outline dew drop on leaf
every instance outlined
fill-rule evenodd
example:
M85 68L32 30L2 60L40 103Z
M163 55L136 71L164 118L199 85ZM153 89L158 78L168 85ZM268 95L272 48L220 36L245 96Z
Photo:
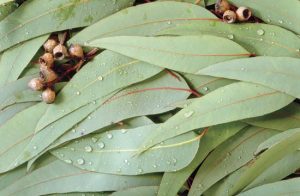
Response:
M76 95L80 95L80 92L78 91L77 90Z
M232 40L233 38L234 40L234 35L233 34L229 34L227 37Z
M79 165L83 165L85 163L84 159L80 158L78 160L77 158L77 162Z
M142 173L143 171L140 167L138 170L139 173Z
M257 34L261 36L264 35L265 31L262 29L258 29L257 32Z
M92 152L92 150L93 150L91 146L87 145L89 146L85 146L85 148L84 148L86 152Z
M112 139L113 137L114 136L110 133L108 133L107 136L108 139Z
M185 113L184 112L184 117L188 118L192 116L194 113L194 111L189 111Z
M99 148L103 149L105 146L106 145L102 142L99 142L98 144Z
M72 164L72 160L68 159L64 160L66 162L64 163Z
M95 137L92 137L91 139L93 143L95 143L99 140Z
M97 80L98 79L100 81L104 80L103 79L103 77L102 76L98 76Z
M210 89L207 87L203 87L204 92L205 91L208 91Z

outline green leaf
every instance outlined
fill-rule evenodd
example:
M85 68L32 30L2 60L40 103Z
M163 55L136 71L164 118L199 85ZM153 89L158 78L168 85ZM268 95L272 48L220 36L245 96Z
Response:
M279 130L284 131L289 129L300 128L300 105L296 103L291 103L291 104L284 108L273 113L260 117L259 117L243 120L245 122L252 125L262 127Z
M143 82L136 84L121 91L103 102L95 111L74 127L74 129L70 130L55 142L54 146L58 145L82 136L82 130L84 130L84 134L88 134L110 125L129 118L146 115L151 115L166 112L174 109L173 103L184 100L190 95L189 88L183 79L179 76L179 80L168 74L161 73ZM122 110L117 109L122 107Z
M253 158L253 154L257 148L258 144L272 136L278 133L277 131L256 127L251 127L247 129L242 131L241 131L231 138L220 145L208 156L200 167L193 181L192 187L189 192L189 195L201 195L206 190L214 184L226 176L239 168L248 162Z
M256 196L275 195L284 195L295 196L299 195L300 189L299 185L300 181L300 178L292 178L294 179L285 180L257 187L258 188L251 189L248 191L247 191L237 195L240 196L251 196L255 195Z
M14 195L18 196L29 195L41 195L55 193L80 192L92 192L113 191L140 186L157 186L160 181L160 175L134 176L121 176L104 174L82 170L74 167L69 164L57 160L47 165L36 170L17 180L4 189L0 191L0 195Z
M276 182L286 177L291 174L295 171L300 167L300 154L299 152L295 152L285 156L285 157L268 168L264 171L251 183L246 187L243 191L259 186L270 183ZM228 195L232 195L232 187L238 182L239 178L247 169L249 165L250 164L247 164L227 177L217 183L204 193L204 195L215 196L222 195L225 191Z
M129 6L133 3L133 0L126 0L114 2L110 0L63 0L57 1L39 0L25 1L21 7L1 21L0 22L0 52L16 44L47 33L86 26L90 25L99 20L119 10Z
M300 138L300 132L298 131L296 133L291 136L287 138L286 138L275 145L271 148L267 150L255 159L251 164L245 173L243 173L234 186L232 191L234 195L235 194L242 190L244 188L256 178L265 170L280 160L285 156L288 154L295 152L296 150L300 148L299 140ZM299 130L300 129L296 129L294 130Z
M12 12L16 9L17 9L18 5L13 1L15 0L0 0L0 21L2 20Z
M217 146L229 138L234 135L239 131L247 125L239 122L234 122L226 124L214 126L209 128L208 132L201 138L200 146L196 155L193 161L186 167L176 172L168 172L164 173L163 178L159 187L158 196L171 195L175 196L182 186L186 180L195 170L201 163L209 153L211 151Z
M44 42L48 37L48 35L46 35L20 44L14 47L7 50L0 55L0 86L2 86L7 83L10 82L17 80L29 62Z
M144 143L144 150L162 141L198 128L201 128L248 118L252 117L261 116L278 110L292 102L295 98L279 92L265 87L249 83L237 82L218 89L200 98L192 99L192 102L159 127L159 131L149 135L148 141Z
M86 28L71 39L68 43L78 43L83 44L86 42L104 37L107 37L123 35L148 36L156 34L160 30L173 26L179 23L185 23L191 20L201 20L204 18L209 18L213 20L218 20L212 13L202 7L186 3L172 2L155 2L153 3L143 4L125 9L94 24Z
M161 71L161 69L155 66L129 58L110 51L104 51L81 69L79 73L75 75L72 79L62 90L57 96L54 104L49 105L46 114L41 118L35 130L38 131L68 114L79 108L92 102L97 99L102 98L110 94L119 89L141 81L155 75Z
M274 136L269 138L260 144L257 148L257 149L254 154L257 155L270 148L272 148L272 147L295 134L300 133L300 130L298 129L291 129L278 134Z
M197 74L209 75L210 76L220 77L239 80L260 84L277 90L286 93L295 97L300 98L300 88L298 88L300 80L300 68L299 70L300 59L287 57L254 57L256 58L240 59L234 60L232 61L219 63L208 67L198 71Z
M200 137L194 133L188 133L169 140L152 148L141 156L133 156L139 150L139 146L143 143L145 139L158 125L149 125L147 126L140 127L133 129L125 129L110 131L104 133L96 134L86 137L66 145L51 152L58 158L64 160L71 160L73 165L86 170L120 175L138 175L148 173L179 170L188 165L193 159L198 149ZM59 156L63 153L63 157Z
M299 58L300 54L299 48L300 40L298 36L291 32L277 26L270 25L258 23L252 24L253 23L239 24L228 24L221 21L202 20L200 21L190 21L185 24L179 24L174 27L172 27L165 29L158 33L158 35L197 35L206 34L218 36L233 40L234 41L244 47L248 51L254 54L261 56L272 56L279 57L277 56L295 57Z
M245 6L250 8L255 16L263 20L264 20L264 22L280 26L293 31L298 34L300 34L300 26L298 25L300 18L300 3L298 0L280 1L276 1L276 3L275 4L273 0L250 0L252 1L246 0L230 0L230 3L231 2L237 6Z
M183 74L183 76L187 81L191 88L202 94L207 94L219 88L235 82L234 80L225 79L223 78L219 78L208 76L201 75L187 74Z
M203 68L212 64L228 60L250 56L249 52L248 52L236 43L226 39L213 36L203 35L201 36L192 36L162 37L148 37L126 36L113 37L98 39L88 43L89 46L104 48L120 53L124 55L150 63L162 67L188 73L194 73Z
M28 83L31 79L33 77L25 77L18 80L7 84L7 85L0 87L0 110L2 110L6 108L7 106L12 105L18 102L17 100L24 91L28 90ZM38 93L34 93L32 94L36 94Z
M115 95L111 95L107 97L101 98L80 108L61 118L56 121L35 134L30 143L26 148L23 155L19 157L18 162L23 162L43 152L49 146L50 149L68 141L77 138L95 131L128 118L145 115L161 113L174 109L175 108L171 104L178 101L184 100L190 95L189 88L182 78L179 77L180 81L172 76L165 74L158 74L158 75L150 79L121 91ZM33 149L34 145L38 147L38 149ZM151 107L155 104L155 108ZM123 108L120 112L119 108Z
M26 102L28 103L23 103L15 104L6 108L2 110L0 110L0 126L6 122L6 121L10 119L18 113L29 107L35 105L33 104L37 104L34 102Z
M148 118L144 116L142 116L138 117L129 119L124 122L123 121L123 126L118 125L113 127L114 128L132 128L140 126L150 125L154 123ZM27 168L28 170L32 168L35 164L37 159L42 158L44 155L45 157L45 152L47 152L63 143L60 139L58 139L50 146L46 149L45 149L36 156L29 160L28 165L27 163ZM111 129L112 129L112 127L108 127Z
M142 196L140 195L147 196L157 196L158 186L143 186L145 187L140 187L132 188L120 191L114 192L111 196Z
M23 153L24 149L30 141L34 134L34 129L41 115L45 112L46 108L46 104L37 104L28 108L17 114L0 127L0 136L1 134L0 141L0 173L5 172L21 164L14 161L18 158L19 154Z

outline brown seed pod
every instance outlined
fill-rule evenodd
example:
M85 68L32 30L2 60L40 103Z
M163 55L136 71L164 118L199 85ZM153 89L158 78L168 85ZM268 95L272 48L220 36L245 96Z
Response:
M50 67L48 68L52 68L54 64L54 58L52 54L50 53L44 53L39 59L39 64L45 66Z
M53 50L53 54L55 59L58 60L63 60L66 56L67 58L68 54L67 50L65 46L61 44L57 45Z
M42 99L45 103L50 104L54 102L56 97L56 95L55 91L54 91L50 88L45 89L42 93Z
M71 57L73 57L81 59L85 56L84 55L82 47L78 44L72 44L69 49L69 53Z
M56 40L52 39L48 39L44 44L43 46L46 52L52 53L54 48L58 45L58 42Z
M249 20L252 15L252 14L251 10L245 7L239 7L236 11L237 19L240 21L245 21Z
M235 12L230 10L227 10L223 15L223 21L230 24L235 22L237 17Z
M53 81L57 79L58 77L57 75L53 70L46 66L42 65L40 67L40 74L41 78L45 81L44 82L48 83Z
M217 0L216 4L215 5L215 12L219 14L222 14L226 11L230 9L230 5L227 0Z
M34 78L30 80L28 84L28 87L32 89L33 90L38 91L43 89L44 88L44 84L42 79L40 78Z

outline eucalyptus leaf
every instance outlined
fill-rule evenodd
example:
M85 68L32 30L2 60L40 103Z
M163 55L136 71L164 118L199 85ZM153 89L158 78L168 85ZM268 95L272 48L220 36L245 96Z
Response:
M246 187L243 191L260 186L262 185L271 183L276 182L286 177L291 174L295 171L300 167L300 154L298 151L287 155L282 159L264 171L251 183ZM232 195L232 188L237 182L239 178L247 169L249 165L249 163L238 170L234 172L222 180L217 183L209 189L202 195L207 196L216 196L221 195L226 192L226 195Z
M51 32L87 26L92 24L99 20L128 6L132 5L133 0L123 0L114 2L110 0L62 0L58 1L38 0L25 1L15 12L14 12L5 18L0 22L0 52L16 44Z
M263 185L237 195L240 196L251 196L255 195L257 196L272 195L284 195L295 196L299 195L300 189L299 185L300 181L300 178L292 178L294 179L285 180L269 184Z
M193 99L192 102L159 127L159 131L155 132L149 136L148 141L144 143L144 150L156 144L165 140L198 128L202 128L210 126L244 119L252 117L261 116L273 112L282 108L292 102L295 98L279 92L265 87L249 83L237 82L218 89L200 98ZM262 104L265 107L261 107Z
M155 186L159 184L160 180L160 175L136 176L120 176L104 174L82 170L74 167L69 164L65 163L58 160L36 170L17 180L4 189L0 191L0 195L18 195L22 196L41 195L55 193L82 192L91 192L114 191L139 186Z
M298 129L291 129L286 131L285 131L274 136L269 138L260 144L257 148L257 149L254 154L257 155L266 150L273 147L274 146L282 141L295 134L300 133L300 130Z
M300 105L296 103L291 103L291 104L284 108L273 113L260 117L259 117L243 120L245 122L252 125L262 127L279 130L284 131L289 129L300 128Z
M30 107L17 114L0 127L0 136L1 134L0 141L0 174L14 168L22 163L15 162L19 155L23 153L26 146L27 146L34 134L34 129L39 120L41 115L45 112L47 107L46 104L37 104ZM25 157L29 156L25 153ZM32 150L36 150L36 148Z
M250 0L252 1L246 0L228 0L237 6L244 6L249 7L255 16L263 20L264 20L264 22L280 26L293 31L298 34L300 34L300 26L298 25L300 18L300 3L298 0L280 1L276 1L276 3L273 2L275 1L269 0Z
M3 19L16 9L17 9L18 5L13 1L15 0L1 0L0 3L0 22Z
M226 78L251 82L263 85L277 90L288 94L295 97L300 98L300 88L298 88L300 80L300 71L299 69L300 59L296 58L284 57L254 57L256 58L240 59L234 60L232 61L219 63L208 67L198 71L197 74L201 74L206 75Z
M69 39L69 43L78 43L83 44L89 41L100 38L124 35L147 36L152 36L161 30L169 27L179 23L185 23L191 20L201 20L204 18L208 18L214 20L218 20L214 15L207 10L199 6L194 5L186 3L175 2L169 1L171 2L156 2L143 4L125 9L119 12L101 20L98 22L86 28L79 33L70 40Z
M231 138L220 145L208 156L200 167L194 179L193 183L189 192L189 196L196 195L201 195L206 190L214 184L226 176L239 168L248 162L253 158L253 154L257 148L258 144L272 136L278 133L277 131L256 127L251 127L243 131L241 131Z
M256 178L265 170L276 163L277 162L282 159L288 154L295 152L296 150L300 148L299 140L300 136L300 132L296 132L291 136L287 138L286 138L275 145L271 148L267 150L255 159L251 164L247 170L247 171L242 174L239 178L237 182L233 187L232 190L233 194L235 194L239 192L244 188ZM298 130L300 129L296 129L294 130Z
M230 40L214 36L206 35L199 36L184 36L170 37L166 36L158 37L121 36L98 39L87 43L88 46L103 48L111 50L133 58L141 60L155 65L174 70L189 73L194 73L203 68L216 63L237 58L245 58L250 56L250 53L243 48L241 46Z
M143 186L145 187L140 187L132 188L120 191L114 192L111 196L141 196L139 195L148 196L157 196L158 186Z
M218 36L226 38L234 41L242 46L247 50L253 54L260 56L273 56L277 57L279 56L294 57L299 58L300 54L299 48L300 44L300 40L298 36L291 32L277 26L258 23L252 24L253 23L239 24L228 24L221 21L202 20L200 21L190 21L185 24L178 24L174 27L167 28L158 33L158 35L199 35L206 34Z
M119 89L144 80L159 73L161 69L152 65L132 59L110 51L104 51L81 69L62 90L57 96L54 104L49 105L47 112L43 115L36 128L36 132L77 109L92 102L97 99L102 98L110 94Z
M235 82L237 82L236 81L228 79L202 75L188 74L183 74L183 76L194 91L195 90L202 94L207 94L219 88Z
M84 134L88 134L110 125L132 117L157 114L169 111L174 109L173 103L184 100L190 95L189 88L183 79L179 76L179 80L168 74L161 73L145 81L129 87L119 92L100 105L96 110L66 133L51 146L55 146L76 138L81 137L82 130L84 130ZM118 109L122 108L122 110Z
M138 127L134 129L123 129L92 135L66 145L51 152L58 158L64 160L71 160L73 165L86 170L119 175L138 175L148 173L167 171L175 171L183 168L189 164L193 159L199 147L199 136L194 133L188 133L169 140L152 148L141 156L133 156L139 150L139 146L143 143L145 139L158 125L147 125L149 126ZM63 157L59 156L63 153Z
M0 86L2 86L7 83L10 82L17 80L25 68L38 50L48 37L48 35L45 35L28 41L11 48L2 53L0 57Z
M212 150L226 140L236 134L243 129L247 125L239 122L234 122L226 124L214 126L209 128L207 133L201 138L201 142L197 153L193 161L186 167L176 172L165 172L162 179L161 183L159 187L158 196L170 195L177 195L177 193L188 178L201 163Z
M21 103L12 105L8 107L3 110L0 110L0 126L6 122L6 121L10 119L18 113L29 107L35 105L33 104L37 104L34 102L29 102L25 103Z

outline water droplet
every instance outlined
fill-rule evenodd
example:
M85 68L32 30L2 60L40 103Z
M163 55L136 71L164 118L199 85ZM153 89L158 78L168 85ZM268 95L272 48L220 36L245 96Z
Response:
M263 41L263 38L260 38L259 41Z
M71 151L75 151L75 149L74 148L70 148Z
M138 170L139 173L142 173L143 171L140 167Z
M184 117L188 118L192 116L194 112L195 111L189 111L185 113L184 112Z
M92 165L93 164L90 160L88 163L88 165Z
M125 158L124 163L128 163L128 160L126 159Z
M97 80L98 79L100 81L104 80L103 79L103 77L102 76L98 76Z
M171 23L171 21L168 21L167 24L170 25Z
M80 92L78 91L77 90L76 95L80 95Z
M114 136L110 133L108 133L107 136L108 139L112 139L113 137Z
M78 160L77 158L77 162L79 165L83 165L85 163L84 159L80 158Z
M257 32L257 34L261 36L264 35L265 31L262 29L258 29Z
M76 129L72 129L72 133L76 133Z
M232 40L233 38L234 40L234 35L233 34L229 34L227 37Z
M210 89L207 87L203 87L204 92L205 91L208 91Z
M91 138L91 139L93 143L96 143L98 140L98 138L94 137Z
M91 102L94 104L96 104L96 101Z
M245 68L243 67L242 66L241 71L245 71Z
M93 150L91 146L85 146L85 148L84 148L86 152L92 152L92 150Z
M67 159L63 161L67 162L65 163L72 164L72 160L68 159Z
M103 149L105 146L106 145L102 142L99 142L98 144L99 148Z
M36 150L37 148L37 146L33 146L33 149Z
M277 21L281 24L283 24L283 20L279 20Z
M127 132L127 130L125 129L121 129L121 133L123 133L123 134Z
M154 163L153 168L157 168L157 164L156 166Z

